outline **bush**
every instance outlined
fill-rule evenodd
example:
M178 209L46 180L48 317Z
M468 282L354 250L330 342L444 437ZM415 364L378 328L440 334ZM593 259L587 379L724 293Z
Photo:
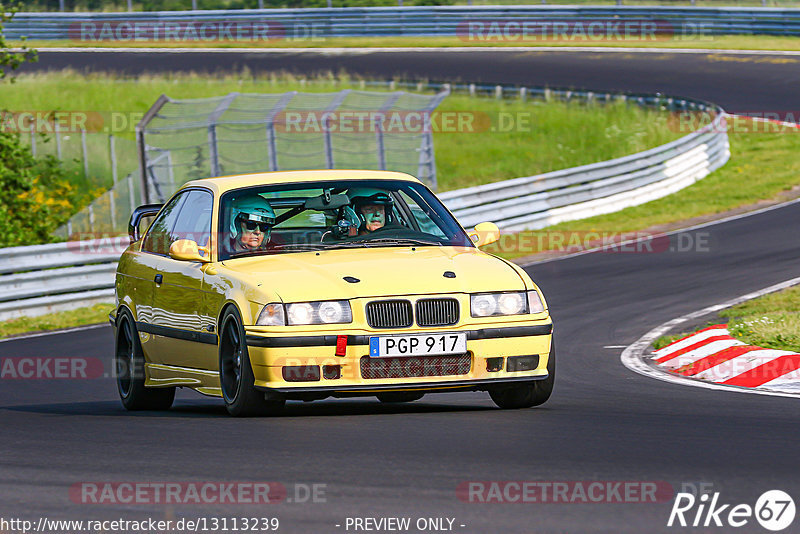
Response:
M0 132L0 247L17 246L45 243L53 241L52 232L67 220L74 210L76 205L80 206L88 201L92 193L80 193L67 181L67 173L53 156L39 159L34 158L29 148L21 143L19 137L14 133Z

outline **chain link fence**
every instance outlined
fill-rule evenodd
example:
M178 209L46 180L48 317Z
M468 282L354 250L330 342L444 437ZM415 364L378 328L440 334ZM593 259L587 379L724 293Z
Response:
M137 137L147 178L145 193L149 202L162 202L186 181L199 178L268 171L318 169L378 169L405 172L416 176L436 188L436 169L430 120L431 114L447 94L447 89L432 95L413 94L403 91L380 92L346 89L335 93L303 93L295 91L281 94L245 94L235 93L213 98L178 100L162 96L145 116L137 128Z
M436 171L430 115L450 90L442 85L438 93L425 95L393 90L395 83L390 83L386 92L347 89L333 93L232 94L206 99L177 100L162 96L145 116L137 129L138 142L100 132L60 131L57 123L45 142L38 133L24 134L36 156L51 154L68 166L74 166L92 186L108 190L54 232L55 237L78 240L100 235L112 236L126 233L128 220L134 208L144 202L162 202L187 181L204 177L256 172L326 168L383 169L411 173L436 188ZM140 172L146 168L145 181Z

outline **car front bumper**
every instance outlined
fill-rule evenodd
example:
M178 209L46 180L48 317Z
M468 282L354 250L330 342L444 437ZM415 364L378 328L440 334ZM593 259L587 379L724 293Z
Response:
M348 331L310 335L306 332L291 336L271 334L253 327L247 327L247 346L255 378L255 387L283 396L349 396L374 394L384 391L449 391L484 390L504 385L544 379L548 376L547 365L551 347L552 323L549 319L491 325L480 328L470 327L386 332ZM370 336L434 333L467 333L467 353L458 355L375 358L369 357L369 340ZM508 371L508 358L518 356L529 357L526 361L536 363L523 371ZM337 339L341 344L340 336L347 336L345 355L337 356ZM286 377L286 368L308 370L307 374Z

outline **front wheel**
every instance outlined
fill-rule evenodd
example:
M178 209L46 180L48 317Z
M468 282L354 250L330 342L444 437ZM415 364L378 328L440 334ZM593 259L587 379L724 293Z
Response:
M556 370L556 358L555 343L552 339L550 353L547 365L548 376L546 379L533 381L509 387L495 389L489 391L490 396L497 406L504 409L516 409L533 407L543 404L550 398L554 386Z
M280 410L285 405L285 400L266 400L265 393L258 390L254 387L254 376L245 340L245 332L238 312L235 308L231 307L226 310L221 322L219 345L219 361L220 383L223 397L228 411L231 415L240 417L266 415Z
M117 327L115 349L115 358L118 390L123 406L129 411L148 410L167 410L173 405L176 387L154 388L145 387L145 361L135 324L130 314L125 311L120 311Z

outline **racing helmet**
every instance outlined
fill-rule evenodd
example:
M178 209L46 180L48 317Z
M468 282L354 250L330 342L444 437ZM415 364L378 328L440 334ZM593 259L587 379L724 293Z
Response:
M364 187L350 188L347 193L353 207L360 221L360 225L361 229L365 229L367 221L360 208L366 205L383 205L385 208L385 215L386 219L385 224L388 224L391 216L394 203L393 197L387 192L381 189Z
M271 230L276 221L275 213L267 200L256 194L236 198L232 203L230 224L231 228L231 234L235 239L239 238L242 231L242 224L247 224L256 225L261 229L264 234L264 244L268 241L270 236Z

